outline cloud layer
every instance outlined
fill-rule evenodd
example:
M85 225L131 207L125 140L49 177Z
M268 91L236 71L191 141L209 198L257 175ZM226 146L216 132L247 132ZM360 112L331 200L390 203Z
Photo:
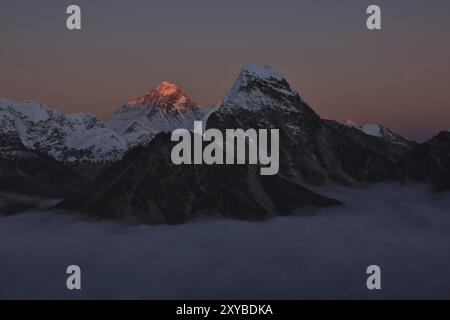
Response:
M131 226L108 222L90 221L78 216L32 212L0 218L0 298L61 298L66 299L89 298L208 299L215 298L235 299L322 298L450 298L450 195L432 195L423 187L401 187L393 185L381 185L365 190L334 188L320 191L345 202L346 206L321 210L310 216L277 218L259 223L235 221L204 221L178 226ZM65 287L67 265L78 264L82 270L82 292L69 292ZM373 264L381 265L382 273L382 290L374 293L366 289L366 267Z

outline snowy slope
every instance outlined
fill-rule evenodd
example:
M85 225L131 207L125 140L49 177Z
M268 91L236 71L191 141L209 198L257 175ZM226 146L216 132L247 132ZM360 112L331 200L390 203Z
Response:
M414 144L414 142L403 137L395 133L388 128L377 124L370 124L358 125L354 120L347 119L343 124L349 127L354 128L362 132L367 135L375 137L394 143L398 144L407 145Z
M125 140L112 130L108 128L94 116L88 113L71 114L67 115L50 108L39 102L32 101L20 102L14 102L4 99L0 99L0 132L3 136L18 137L26 148L39 151L50 156L59 161L68 163L84 161L93 162L113 161L121 159L126 150Z
M379 125L375 124L368 124L360 126L359 125L359 129L366 134L377 137L383 137L384 135L384 131L385 131L383 127Z
M361 131L368 135L384 139L393 143L402 144L407 144L412 142L405 138L404 138L397 134L396 134L389 129L380 125L376 124L367 124L356 127Z
M146 144L152 140L157 133L164 132L170 132L179 128L193 129L194 121L206 119L209 114L214 111L214 108L204 107L199 106L190 100L188 96L176 85L168 82L163 82L146 95L131 100L115 113L105 122L108 127L112 129L118 134L124 137L129 147Z

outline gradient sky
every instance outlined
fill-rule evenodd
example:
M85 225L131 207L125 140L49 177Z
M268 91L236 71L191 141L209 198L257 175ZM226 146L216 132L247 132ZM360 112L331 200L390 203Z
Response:
M242 66L248 62L253 62L270 65L278 69L321 116L341 121L350 118L360 123L381 123L406 136L422 140L450 126L450 0L373 1L351 0L270 1L266 0L215 1L211 0L174 1L132 0L2 0L0 14L0 97L16 100L39 100L64 112L89 111L104 119L131 98L144 94L163 80L177 83L200 105L214 105L220 102L235 80ZM379 4L383 11L383 30L379 32L368 31L365 26L365 10L369 4ZM80 32L68 32L65 25L68 4L79 4L82 9L84 29Z

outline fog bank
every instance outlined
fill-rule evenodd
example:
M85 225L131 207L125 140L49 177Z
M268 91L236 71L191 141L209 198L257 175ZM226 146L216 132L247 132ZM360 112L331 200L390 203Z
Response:
M0 217L0 298L59 298L66 299L89 298L207 299L216 298L234 299L323 298L450 298L450 195L432 195L423 187L403 187L392 185L379 185L365 190L354 190L342 188L321 189L323 193L347 203L343 207L320 210L314 216L277 218L258 223L225 220L221 221L199 222L177 226L132 226L115 223L90 221L78 216L51 214L34 210L17 215ZM66 289L66 266L78 264L82 270L82 292L71 292ZM375 292L366 289L366 267L374 263L382 268L382 290Z

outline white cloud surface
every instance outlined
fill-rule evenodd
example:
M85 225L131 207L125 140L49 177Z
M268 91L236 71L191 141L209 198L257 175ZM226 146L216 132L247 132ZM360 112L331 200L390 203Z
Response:
M304 217L281 217L258 223L235 221L206 221L177 226L132 226L109 222L95 222L76 216L31 212L0 218L0 298L59 298L66 299L89 298L203 299L219 298L230 299L369 298L450 298L450 194L433 195L422 187L401 187L393 185L380 185L366 190L354 190L339 188L324 190L327 194L346 202L345 206L317 211L315 215ZM82 270L82 292L69 292L65 287L67 265L78 264ZM366 290L366 267L372 264L380 265L382 270L382 291L375 292Z

